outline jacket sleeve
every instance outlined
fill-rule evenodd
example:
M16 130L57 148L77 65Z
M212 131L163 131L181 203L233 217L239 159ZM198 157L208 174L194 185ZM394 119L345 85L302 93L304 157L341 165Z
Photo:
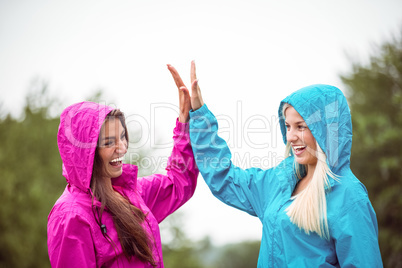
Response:
M141 189L140 193L145 203L154 215L158 222L160 222L176 210L192 197L196 187L197 179L199 172L196 166L190 142L189 133L189 123L180 123L177 119L173 134L173 148L172 153L168 160L166 169L168 175L157 174L141 178L139 178L138 183Z
M48 224L48 250L51 267L55 268L68 267L84 267L96 267L96 259L94 245L92 237L91 227L88 221L82 216L73 213L69 213L64 215L54 215Z
M378 229L376 217L373 207L368 199L363 199L351 205L348 209L344 210L338 220L334 223L335 225L333 229L335 242L336 252L339 263L341 267L383 267L378 240Z
M215 117L204 104L200 109L190 112L190 134L193 150L197 165L206 183L215 197L228 205L246 212L252 215L261 217L269 195L266 191L271 191L270 186L267 187L267 179L271 180L272 170L264 170L253 168L244 170L234 165L231 160L232 156L227 144L222 138L218 136L218 124Z

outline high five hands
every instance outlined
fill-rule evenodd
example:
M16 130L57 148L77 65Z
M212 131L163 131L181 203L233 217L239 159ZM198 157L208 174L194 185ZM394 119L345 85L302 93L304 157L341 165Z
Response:
M200 88L198 84L198 80L196 76L196 70L195 63L193 60L191 63L191 70L190 74L191 84L191 98L189 91L183 82L179 74L175 68L169 64L167 66L176 84L179 91L179 110L180 108L179 121L185 123L189 121L189 112L191 109L196 110L200 108L204 104L202 98Z

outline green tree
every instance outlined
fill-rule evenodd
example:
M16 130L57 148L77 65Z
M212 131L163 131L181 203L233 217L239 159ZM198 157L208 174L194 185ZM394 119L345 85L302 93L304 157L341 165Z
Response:
M378 217L380 246L384 265L391 267L402 267L402 238L401 234L402 218L402 200L401 196L402 188L402 50L402 34L381 45L376 47L375 56L371 56L369 64L362 64L356 61L352 62L352 69L350 73L341 75L342 80L346 87L346 92L351 110L354 136L354 142L352 147L351 164L352 169L356 175L366 186Z
M46 84L42 82L40 91L31 92L27 97L22 119L18 120L13 118L10 114L5 115L0 122L0 171L2 184L0 188L0 267L49 267L47 252L46 235L47 216L54 202L63 190L65 183L61 174L61 161L58 151L56 140L59 119L49 118L49 111L56 103L53 99L46 97L47 88Z

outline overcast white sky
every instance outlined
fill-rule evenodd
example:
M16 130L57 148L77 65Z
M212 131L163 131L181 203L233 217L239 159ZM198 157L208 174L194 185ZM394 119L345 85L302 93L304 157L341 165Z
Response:
M297 0L279 1L257 0L215 0L193 1L189 0L157 1L124 0L114 1L90 0L58 1L54 0L16 1L0 0L0 101L3 110L19 115L32 78L48 80L51 94L61 99L64 107L91 95L99 88L103 89L105 102L120 108L131 118L131 128L140 128L144 134L139 142L146 147L169 143L177 112L177 91L166 67L167 62L174 65L188 84L190 61L195 60L205 102L219 118L237 163L245 168L255 166L266 168L273 165L281 157L283 149L276 120L276 113L280 100L296 89L310 84L325 83L342 88L338 73L348 71L351 65L344 52L365 61L372 51L371 45L388 39L402 27L402 0ZM182 209L184 215L183 228L191 239L199 239L208 234L217 245L247 239L260 239L261 227L259 220L225 205L213 197L200 176L196 194ZM162 148L155 151L156 155L168 156L170 149Z

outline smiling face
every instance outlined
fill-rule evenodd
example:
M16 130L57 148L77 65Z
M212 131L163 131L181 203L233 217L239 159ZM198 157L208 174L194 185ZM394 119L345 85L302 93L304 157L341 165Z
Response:
M290 105L284 112L285 118L285 124L287 129L287 133L286 135L287 141L292 147L293 152L295 156L296 161L300 164L304 165L315 166L317 162L316 153L316 141L310 130L304 120L296 110Z
M118 118L111 117L103 124L99 138L98 153L102 161L104 169L104 177L113 178L120 176L122 173L122 165L123 156L126 155L128 142L127 141L126 131L121 122Z

